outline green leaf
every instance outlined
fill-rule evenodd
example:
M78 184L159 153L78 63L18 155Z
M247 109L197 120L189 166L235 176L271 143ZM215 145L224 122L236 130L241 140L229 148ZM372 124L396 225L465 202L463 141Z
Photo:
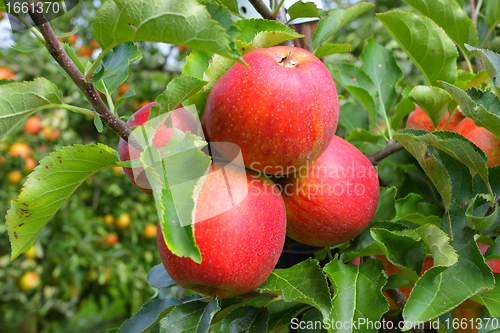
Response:
M492 318L492 316L486 308L481 315L480 317L482 321L483 325L482 326L478 331L478 333L498 333L500 318Z
M468 167L471 171L479 174L489 188L487 160L484 152L475 145L457 133L445 131L436 131L438 132L428 133L415 137L419 141L424 142L448 154L461 162Z
M99 74L99 81L94 83L97 89L104 94L108 93L111 94L118 88L118 86L125 82L128 77L128 69L130 64L135 61L142 59L142 55L137 46L132 42L127 42L117 46L106 55L97 71Z
M368 129L368 115L364 109L359 103L348 102L342 105L342 112L339 113L339 125L345 128L348 133L355 129L358 128Z
M59 38L63 38L71 36L77 33L78 31L78 26L75 26L72 31L69 32L56 34L56 37Z
M16 46L12 45L11 47L15 50L20 52L24 52L28 53L36 50L43 46L39 45L41 44L26 44L28 45Z
M453 0L405 0L408 4L416 9L422 14L430 18L445 31L449 38L454 41L463 52L465 51L464 44L477 45L478 43L478 31L475 24L467 15L457 1Z
M208 83L206 82L194 77L186 76L181 76L174 79L169 82L165 91L157 97L155 104L156 108L153 107L149 115L150 120L176 109L182 102L195 94L203 88Z
M438 207L432 204L423 201L423 198L419 195L415 193L410 193L405 198L399 199L395 202L396 215L392 219L394 222L402 220L409 221L421 225L430 224L439 227L441 223L440 213L441 213Z
M94 37L103 50L109 50L122 43L137 41L147 41L183 45L211 53L216 53L234 60L241 61L240 55L233 40L237 32L233 29L228 29L228 25L232 24L230 14L225 6L227 15L223 14L216 3L210 6L205 6L194 0L175 0L169 1L143 0L113 0L104 2L98 11L92 25ZM215 9L219 14L217 18L209 16L209 11ZM214 20L219 18L219 22Z
M487 129L498 137L500 137L500 115L488 112L482 104L477 105L471 97L465 92L453 85L442 82L443 87L454 97L454 99L458 102L465 117L472 119L476 125ZM474 95L476 100L479 100L485 93L473 88L469 92Z
M318 26L313 36L312 41L312 45L313 53L315 53L320 46L322 44L331 36L336 32L344 25L350 22L364 12L371 8L375 6L367 2L360 2L346 10L338 9L332 9L328 11L328 17L319 21Z
M243 306L236 309L227 314L222 321L221 326L221 333L256 333L267 332L267 322L269 318L269 310L265 307Z
M482 194L477 194L474 198L469 205L467 209L466 214L467 221L471 228L475 230L488 230L495 222L498 216L499 212L499 208L497 204L495 204L494 208L490 215L484 217L485 211L489 205L489 203L493 201L493 199L490 195ZM484 210L479 210L480 216L475 216L474 214L479 207L483 206Z
M375 135L365 129L357 128L353 130L344 138L348 141L362 141L377 144L381 136Z
M215 0L219 3L225 6L233 13L239 13L238 5L237 0Z
M433 125L434 131L438 125L441 121L447 111L447 107L452 98L446 91L440 88L435 87L423 86L415 86L409 93L409 99L418 104L427 115L431 121Z
M169 275L165 269L164 265L161 263L152 268L149 272L147 278L147 284L154 288L165 288L170 286L176 283Z
M458 261L458 256L456 252L449 243L449 238L447 234L437 227L433 225L425 225L415 229L415 232L421 237L430 253L431 253L434 260L433 266L444 266L448 267L454 264Z
M410 99L406 98L401 101L401 103L396 106L394 115L392 116L391 123L391 127L394 131L398 130L401 125L403 118L416 109L415 105Z
M498 0L488 0L486 4L486 12L485 21L489 29L490 28L495 27L500 21L500 1Z
M25 82L17 82L0 85L0 139L4 138L7 134L28 117L32 114L38 111L46 108L50 108L51 104L62 104L62 94L56 85L44 78L38 78L33 81Z
M11 206L7 213L6 222L12 249L12 261L23 252L29 250L47 222L58 210L69 196L90 176L103 169L115 166L119 159L115 150L101 144L96 145L80 145L68 146L58 150L45 157L29 176L18 199L11 202Z
M500 55L490 50L480 48L476 48L466 44L466 48L478 59L485 69L495 86L498 86L496 79L500 71Z
M491 245L490 246L484 254L485 260L490 261L488 260L500 259L500 237L498 237L494 240L496 241Z
M377 116L377 109L375 101L376 88L370 77L360 68L351 64L345 63L336 63L327 65L334 80L340 84L361 103L368 112L374 121Z
M261 292L274 292L283 295L283 300L287 302L299 302L307 304L319 309L326 318L331 310L331 300L326 278L319 266L317 261L310 258L288 269L275 269L267 279L258 289Z
M363 256L376 255L384 254L378 243L376 243L371 234L371 229L375 228L378 229L383 229L391 231L405 231L408 227L402 224L393 222L372 222L369 228L365 229L362 233L352 240L351 245L347 249L342 252L340 259L344 262Z
M421 240L416 240L409 236L403 235L397 232L393 232L383 229L378 229L372 228L370 232L372 236L378 244L384 254L391 263L402 270L407 275L411 285L413 285L418 278L417 272L421 272L423 263L426 256L425 245Z
M389 303L381 291L387 280L383 272L384 268L382 264L379 260L370 259L358 266L344 264L337 260L332 261L323 268L330 280L335 293L333 300L333 311L328 319L332 322L351 322L355 323L361 320L376 322L380 320L381 316L389 310ZM376 332L376 329L369 329L369 326L360 327L353 331L351 327L350 332Z
M288 40L304 37L303 35L299 34L294 30L281 23L275 21L262 19L247 19L235 21L234 25L241 29L240 35L238 35L236 43L242 54L246 54L252 50L260 48L265 48L273 46Z
M204 72L206 71L209 65L209 62L213 55L213 54L201 51L196 49L192 50L186 58L186 63L183 68L182 76L189 76L194 77L199 79L203 79Z
M118 113L117 111L119 106L123 103L129 98L136 95L135 91L133 90L129 90L118 99L115 104L115 112Z
M103 125L102 120L101 120L99 115L96 115L94 118L94 124L96 128L99 133L102 133L103 129Z
M454 308L465 300L478 293L494 288L495 282L491 270L485 262L473 238L474 233L471 229L466 227L451 243L458 255L458 262L450 267L433 267L424 273L418 281L413 289L403 312L403 317L411 323L419 321L424 322L437 317L442 314Z
M280 332L283 328L289 326L293 318L297 317L300 313L309 308L310 306L306 304L291 302L279 301L270 303L267 307L269 311L268 329L270 333L276 333Z
M471 172L469 168L458 160L449 155L444 153L440 153L439 156L450 177L452 184L452 204L450 210L450 216L454 216L463 212L464 207L466 207L468 202L473 198L473 188ZM484 184L484 181L480 181Z
M123 333L129 333L146 332L154 326L177 305L181 304L181 301L176 298L173 297L165 299L154 299L144 304L142 308L122 324L118 332Z
M135 129L132 133L145 148L141 154L140 165L144 167L148 180L152 187L156 207L166 244L171 252L178 256L188 257L197 263L201 263L201 253L195 243L193 231L195 215L195 206L200 191L211 163L211 159L200 150L206 143L196 136L188 133L184 135L184 139L178 140L172 137L168 143L159 150L147 144L151 141L152 136L140 137L144 133L156 133L155 126L149 127L150 122L161 123L161 121L150 120L142 127Z
M456 62L458 55L457 49L453 42L439 26L429 18L406 12L391 11L389 12L376 14L376 16L388 30L404 51L408 54L415 64L423 74L428 85L436 85L438 80L449 82L455 82L458 76Z
M323 323L323 316L319 310L313 308L307 311L302 317L298 323L297 333L327 333L327 330L323 328L323 325L319 325L316 323ZM303 328L299 325L304 325Z
M496 282L495 284L495 288L489 292L483 293L477 295L482 301L485 305L490 313L492 317L500 317L500 274L494 274Z
M177 306L161 321L160 332L163 333L205 333L209 331L211 320L220 309L217 298L213 298L209 303L197 300L184 303Z
M80 71L80 72L85 73L85 67L84 67L75 51L70 45L66 43L62 43L63 48L71 59L75 64ZM60 67L60 65L54 60L60 70L61 71L67 75L66 71Z
M414 138L420 134L424 135L429 132L422 130L404 130L394 134L394 138L404 146L406 150L416 158L420 165L432 182L435 185L443 200L443 204L446 211L450 209L451 205L452 193L451 178L443 164L433 155L429 155L426 143Z
M367 44L360 56L362 63L361 67L364 71L371 79L378 93L377 104L378 113L386 118L391 107L397 98L396 86L398 83L404 76L402 71L398 65L393 52L379 44L378 44L373 37L368 39Z
M287 13L290 17L287 23L288 25L292 21L298 18L306 18L310 17L319 18L324 18L327 16L327 12L325 10L317 8L315 2L307 2L297 1L291 6L287 9Z
M314 55L319 58L322 58L329 55L340 53L345 53L350 51L351 47L352 46L348 44L332 43L327 43L322 45L315 51Z
M377 208L376 213L372 222L391 221L396 214L395 204L395 200L397 189L393 187L388 188L380 187L379 200Z

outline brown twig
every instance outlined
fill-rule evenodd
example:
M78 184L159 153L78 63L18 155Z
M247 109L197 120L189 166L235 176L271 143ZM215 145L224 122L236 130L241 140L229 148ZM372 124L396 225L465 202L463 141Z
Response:
M404 147L399 143L393 141L389 141L387 145L376 152L374 153L365 155L370 161L373 165L378 165L379 162L385 158L395 153L404 149Z
M490 215L493 211L493 210L497 204L500 204L500 196L498 196L494 203L490 204L487 211L486 212L484 216L485 216L485 217Z
M475 1L473 0L469 0L470 5L471 9L471 19L475 25L477 25L478 15L478 14L475 9Z
M271 11L267 5L262 1L264 0L248 0L257 11L264 19L273 20L273 16Z
M29 13L34 22L38 27L46 42L46 46L48 51L57 62L67 73L84 95L101 119L103 123L113 130L116 134L128 142L131 130L126 123L114 115L103 102L92 83L85 82L84 76L64 50L42 11L38 12L38 7L34 6L34 11ZM143 150L140 145L135 139L131 137L129 142L132 146L140 151Z

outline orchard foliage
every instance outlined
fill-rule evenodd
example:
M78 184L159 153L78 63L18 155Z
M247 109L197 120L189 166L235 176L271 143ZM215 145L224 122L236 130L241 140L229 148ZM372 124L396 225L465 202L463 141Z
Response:
M276 269L254 293L228 299L175 295L176 286L161 265L153 267L148 276L148 285L159 290L154 297L120 327L119 332L143 332L155 327L164 332L281 332L301 313L304 320L324 320L331 323L363 320L376 321L389 316L389 303L383 292L411 287L407 303L399 303L408 330L416 323L440 319L440 332L446 332L445 320L451 318L453 310L466 300L472 300L485 307L481 319L500 317L500 306L495 297L500 291L500 275L494 274L486 261L500 258L499 226L500 166L488 168L486 155L478 146L455 132L404 129L404 119L417 105L427 114L435 129L448 110L450 114L458 107L464 115L500 138L500 108L499 91L500 55L483 47L497 45L496 28L500 21L500 0L485 1L482 7L472 8L463 0L406 0L399 10L375 12L371 3L361 2L349 8L320 10L311 4L298 2L289 9L290 18L317 17L320 21L312 39L312 53L323 58L342 95L338 133L357 146L377 167L381 184L378 208L371 225L352 241L316 252L316 256L287 269ZM96 59L83 59L70 44L63 44L63 50L76 67L70 70L54 57L54 50L37 27L32 27L33 39L29 44L15 46L17 50L47 56L70 82L80 75L80 89L89 94L97 88L105 101L95 99L85 108L72 104L49 78L37 78L27 82L0 81L0 139L36 112L63 109L82 114L101 132L105 123L123 137L127 127L119 127L119 106L135 93L129 89L116 102L111 95L128 79L130 67L143 56L137 42L169 43L192 48L181 75L170 81L151 109L149 120L166 115L180 104L196 106L197 115L202 118L209 93L215 82L236 62L244 63L242 56L254 49L270 47L302 36L286 25L267 19L233 19L233 15L239 16L237 2L224 0L107 0L97 12L90 29L101 50ZM61 206L90 176L104 169L121 166L130 167L130 162L120 162L116 150L103 144L75 145L70 142L43 159L28 177L18 198L12 202L5 218L12 249L11 260L31 249L37 237ZM203 175L212 161L199 151L206 143L199 135L175 135L165 148L156 150L150 140L142 140L144 151L136 162L145 168L148 179L163 182L164 187L153 189L155 206L170 251L199 262L202 258L194 240L194 224L171 223L185 218L191 222ZM177 211L173 205L173 195L151 155L164 153L166 167L172 167L175 177L190 177L194 186L180 194L188 211ZM339 54L351 49L339 31L350 31L349 24L358 17L374 26L374 35L366 39L360 51L353 49L354 60ZM403 273L389 275L375 255L383 255ZM199 161L195 167L186 170L178 166L191 159ZM433 267L422 272L425 258L433 258ZM491 246L483 256L476 241ZM138 130L154 134L155 128L147 124ZM364 327L350 332L373 332L377 329ZM58 32L57 37L65 38L77 32ZM189 149L196 152L191 155L178 153ZM351 261L360 257L362 262L355 266ZM340 331L331 326L327 332ZM495 328L483 328L484 333Z

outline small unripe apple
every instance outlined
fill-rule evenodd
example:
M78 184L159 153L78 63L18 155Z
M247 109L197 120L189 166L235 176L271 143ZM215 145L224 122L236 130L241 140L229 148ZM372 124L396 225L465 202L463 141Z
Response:
M350 143L335 135L327 149L309 168L301 170L282 184L282 191L287 211L287 234L290 238L308 245L321 247L339 245L359 235L371 222L375 214L379 198L379 182L376 170L366 156Z
M35 259L37 258L36 247L34 244L28 251L24 252L25 257L29 259Z
M471 118L467 118L463 120L455 127L454 132L458 133L462 135L470 141L477 145L485 154L488 160L487 164L489 168L500 165L500 139L486 129L482 127L476 126Z
M119 240L118 236L114 234L110 234L109 236L108 234L107 240L107 244L112 245L117 244Z
M179 107L171 113L172 124L175 128L185 132L197 133L198 129L198 124L194 117L185 109L180 104ZM125 167L123 169L128 179L140 190L148 195L152 195L152 190L146 175L142 167L134 169ZM118 147L118 151L121 161L126 161L136 159L140 157L140 153L134 148L129 146L129 145L125 140L120 139ZM133 114L134 120L127 121L127 123L131 128L145 124L148 120L150 109L155 103L153 102L145 106ZM153 140L153 144L155 148L160 148L166 145L170 138L173 132L173 128L168 128L160 125Z
M146 238L156 238L157 236L157 225L152 223L146 225L143 232Z
M7 179L9 183L13 184L17 184L21 181L22 177L22 172L19 170L11 170L7 175Z
M33 134L33 135L38 133L40 131L41 127L41 123L40 118L39 118L36 116L32 116L27 119L27 120L23 130L26 133Z
M423 129L432 132L433 130L432 122L424 111L417 105L416 110L411 112L408 117L406 125L407 128ZM465 118L461 112L457 108L453 113L444 130L452 131L458 124L461 121ZM441 130L447 121L449 117L449 113L447 110L443 118L436 128L436 130Z
M14 157L20 156L24 158L26 158L28 157L30 153L28 145L24 143L15 143L10 147L9 151L11 156Z
M38 164L36 160L30 157L27 157L25 160L25 169L27 172L31 172L37 165Z
M208 136L212 142L230 142L236 144L241 150L246 167L271 175L282 175L292 173L297 169L316 159L325 151L333 137L338 124L339 108L335 84L326 66L315 56L308 51L297 47L277 46L251 51L242 57L249 67L236 63L215 83L209 95L204 116ZM224 145L219 151L229 161L240 152L234 145Z
M196 222L194 226L194 236L201 253L202 261L200 265L190 259L176 256L166 246L161 228L159 225L157 240L161 259L169 275L181 286L203 294L222 298L231 297L251 291L261 285L270 274L277 263L284 244L286 229L286 214L283 200L276 185L266 177L247 172L235 166L224 166L224 173L216 163L216 170L209 173L199 195L196 207ZM232 205L230 198L237 196L247 189L248 185L248 194L238 205ZM212 213L224 211L216 216ZM206 219L202 216L214 216ZM231 184L230 189L226 184Z
M104 223L107 225L112 225L114 222L114 216L111 214L106 214L103 219Z
M19 284L22 290L29 290L35 288L39 285L40 281L40 276L36 273L32 271L29 271L24 274L19 281Z
M86 45L82 45L78 50L78 54L83 57L91 57L93 53L93 49L90 47Z
M131 221L130 216L128 213L122 213L115 221L115 225L118 229L123 230L129 227Z
M0 67L0 80L5 79L9 80L13 78L15 74L14 72L8 69Z
M49 141L54 141L60 136L60 132L59 129L52 129L52 127L51 126L47 126L43 128L42 129L42 133L45 139Z

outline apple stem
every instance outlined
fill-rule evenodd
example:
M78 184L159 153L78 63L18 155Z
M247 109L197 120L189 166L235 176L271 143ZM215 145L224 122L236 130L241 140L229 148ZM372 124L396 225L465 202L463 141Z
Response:
M294 68L296 64L295 61L291 60L291 52L288 52L287 56L282 58L278 63L284 67L289 68Z

